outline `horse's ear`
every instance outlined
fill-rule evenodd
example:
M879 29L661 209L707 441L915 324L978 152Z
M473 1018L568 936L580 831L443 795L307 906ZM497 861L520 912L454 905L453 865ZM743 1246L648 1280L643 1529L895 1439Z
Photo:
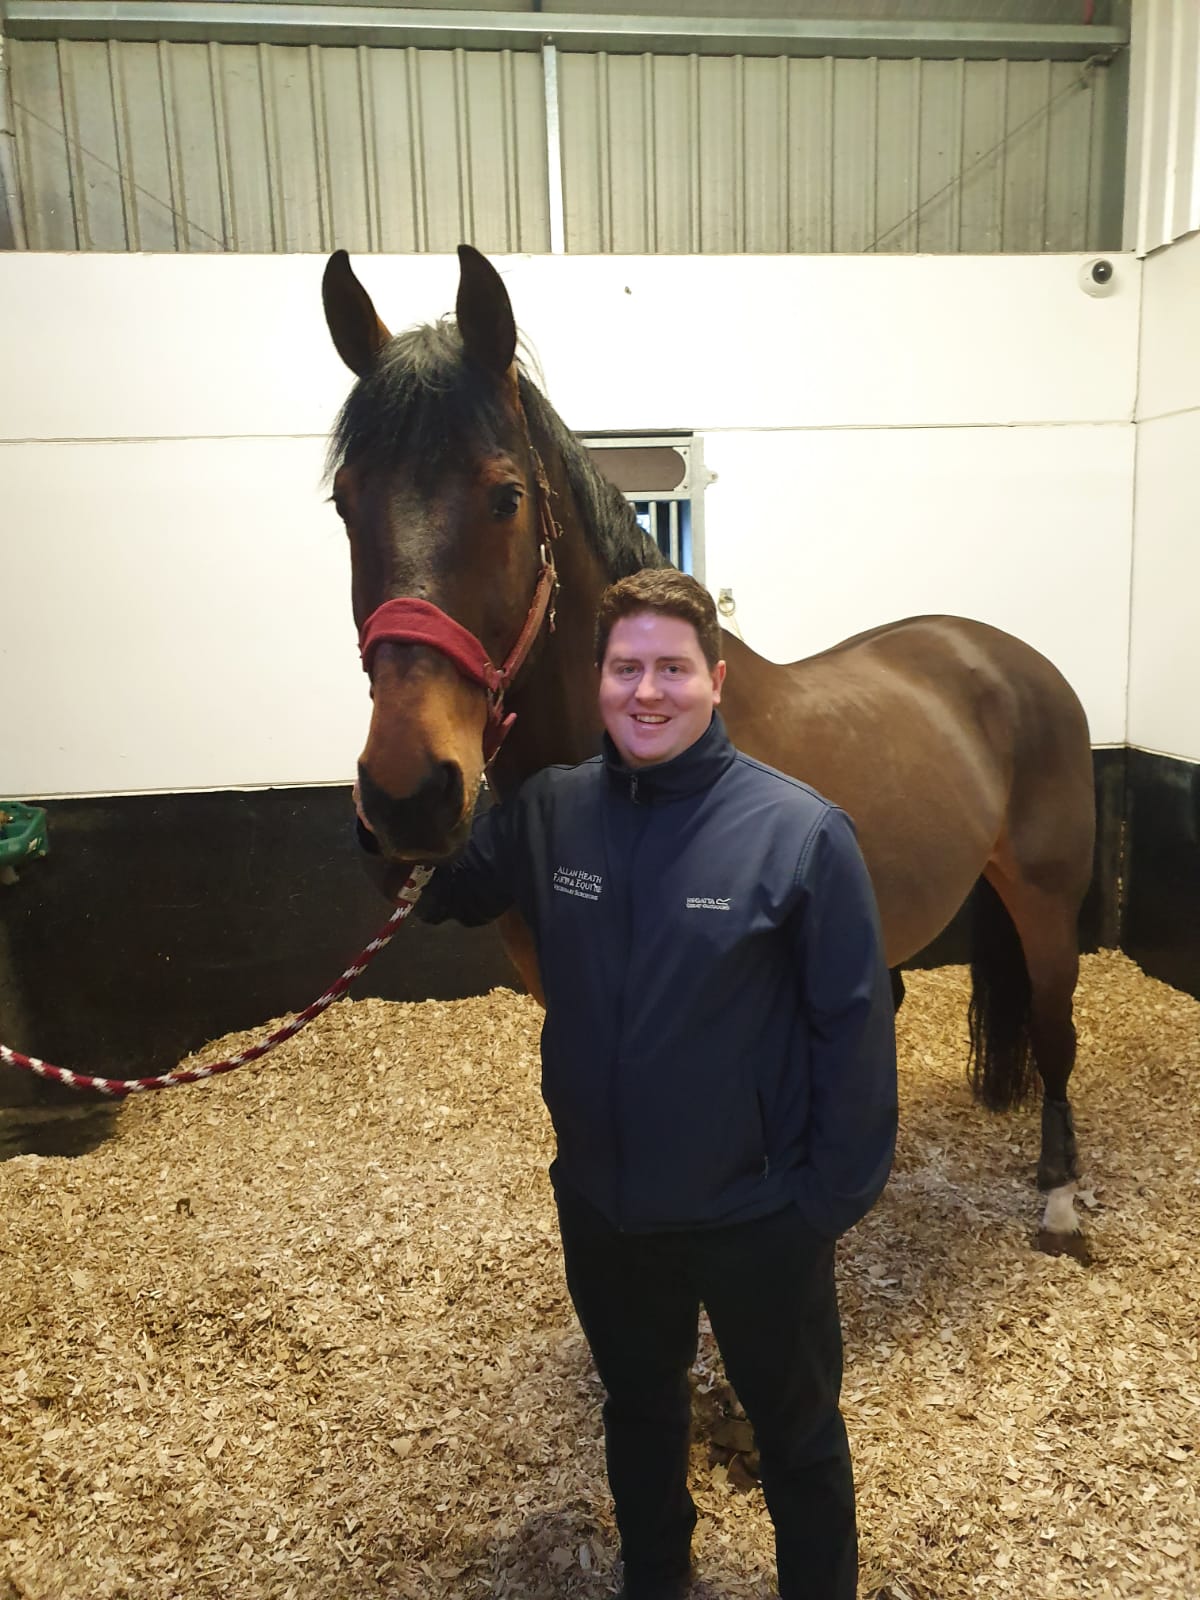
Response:
M460 282L456 304L456 316L466 355L499 377L508 376L513 366L517 336L510 300L502 280L486 257L469 245L459 244L458 251L460 266Z
M380 351L392 336L376 314L371 299L354 274L346 250L337 250L330 256L323 275L322 294L326 320L335 347L347 366L361 379L374 369Z

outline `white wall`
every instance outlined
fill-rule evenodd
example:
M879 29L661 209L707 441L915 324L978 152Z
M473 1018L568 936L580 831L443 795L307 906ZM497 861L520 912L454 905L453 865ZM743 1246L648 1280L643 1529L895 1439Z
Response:
M1131 745L1200 762L1200 361L1200 235L1194 235L1149 258L1144 265L1144 305L1137 434L1135 526L1131 622L1128 739Z
M1142 256L1200 227L1200 9L1194 0L1134 0L1131 18L1130 82L1126 163L1124 238L1126 247Z
M709 517L723 530L707 558L709 581L734 579L739 621L748 640L776 660L811 653L876 622L928 611L978 616L1018 635L1052 658L1082 695L1095 742L1123 742L1133 439L1130 426L1077 426L809 432L791 435L784 460L772 435L729 436L707 451L722 477L709 491ZM781 526L783 507L792 508L792 527Z
M712 588L733 587L747 641L776 659L804 655L856 630L915 611L953 609L1011 628L1055 658L1084 698L1096 743L1124 742L1140 264L1119 256L1115 293L1093 300L1078 288L1080 257L509 258L498 262L557 409L579 431L692 427L705 435L705 461L718 477L706 496L706 576ZM368 704L355 650L342 536L320 481L325 432L349 385L321 321L319 257L0 255L0 344L7 362L0 400L0 685L0 795L32 795L346 781L364 731ZM356 264L384 319L396 329L451 309L458 276L452 257L367 257Z

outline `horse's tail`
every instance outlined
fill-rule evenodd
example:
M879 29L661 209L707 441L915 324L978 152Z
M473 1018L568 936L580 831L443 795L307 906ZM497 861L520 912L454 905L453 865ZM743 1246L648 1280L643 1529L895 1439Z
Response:
M1035 1074L1030 1035L1031 986L1023 949L1010 915L993 886L981 876L971 896L971 965L972 993L969 1010L970 1051L968 1077L974 1097L991 1110L1006 1111L1027 1100L1034 1086Z

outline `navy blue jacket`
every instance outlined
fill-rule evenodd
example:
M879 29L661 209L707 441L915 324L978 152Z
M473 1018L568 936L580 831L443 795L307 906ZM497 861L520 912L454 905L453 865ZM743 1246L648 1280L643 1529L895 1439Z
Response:
M464 854L437 872L415 909L425 921L487 922L515 905L533 933L546 999L542 1044L542 1090L559 1141L555 1175L621 1229L643 1231L736 1223L795 1204L814 1231L836 1236L862 1218L884 1187L893 1155L897 1109L894 1010L873 891L848 817L808 787L737 752L717 715L702 738L672 761L632 771L606 739L606 755L578 766L543 769L506 802L480 815Z

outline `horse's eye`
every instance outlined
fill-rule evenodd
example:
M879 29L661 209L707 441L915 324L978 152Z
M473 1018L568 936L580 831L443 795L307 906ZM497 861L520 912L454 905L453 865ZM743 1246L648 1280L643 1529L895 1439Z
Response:
M498 520L506 520L516 516L522 495L522 489L516 484L505 484L496 488L492 494L492 514Z

